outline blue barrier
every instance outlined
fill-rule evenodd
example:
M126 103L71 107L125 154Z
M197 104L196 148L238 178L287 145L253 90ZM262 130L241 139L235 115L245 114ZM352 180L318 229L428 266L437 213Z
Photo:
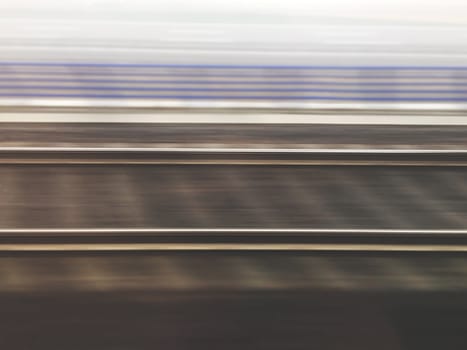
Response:
M224 100L319 101L352 102L467 102L467 66L308 66L266 65L176 64L88 63L26 62L0 62L0 98L45 98L132 99L211 100L215 101ZM284 70L287 74L277 74Z

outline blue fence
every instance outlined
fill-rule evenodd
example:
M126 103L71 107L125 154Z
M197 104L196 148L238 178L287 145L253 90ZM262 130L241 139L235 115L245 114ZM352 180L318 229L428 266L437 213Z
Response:
M147 64L56 63L32 63L0 62L0 98L41 98L132 99L153 100L168 99L172 100L235 101L297 101L368 102L467 102L467 67L433 67L387 66L323 66L187 65Z

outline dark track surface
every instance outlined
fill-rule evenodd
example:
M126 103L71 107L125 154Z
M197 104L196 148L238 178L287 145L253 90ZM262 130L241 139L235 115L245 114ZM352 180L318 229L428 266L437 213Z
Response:
M197 349L202 350L233 349L406 350L465 349L467 328L467 259L464 253L355 253L253 252L187 253L174 252L50 253L3 252L0 257L0 347L7 349L82 350ZM465 229L467 225L467 168L427 167L317 167L295 166L171 165L132 166L0 165L0 228L157 227L216 228L222 227L297 228ZM57 125L6 124L0 134L2 146L87 146L206 146L226 142L236 146L274 144L281 147L297 145L331 147L338 141L340 147L395 147L402 144L417 148L465 148L467 128L405 127L237 126L231 129L221 126L202 127L142 125Z
M216 228L223 227L296 228L445 229L462 229L466 227L467 195L467 168L419 167L295 167L211 165L171 166L16 166L2 165L0 169L0 186L2 198L0 205L0 217L2 228L146 227L185 227Z
M261 147L292 148L296 147L319 148L400 148L446 148L467 149L467 126L405 126L383 125L379 126L333 125L227 125L206 124L202 125L190 124L146 124L94 123L65 124L43 123L2 123L0 134L0 146L92 146L137 147L141 146L178 147L221 147L225 146L238 147Z
M314 293L323 292L373 293L385 294L437 292L467 292L467 256L463 253L426 253L374 252L260 252L256 251L244 252L227 251L205 252L134 252L115 251L111 252L2 252L0 256L0 293L37 293L50 292L57 293L100 292L104 293L147 292L165 292L169 291L210 293L267 292L286 292L309 291Z
M84 349L97 350L162 348L167 349L308 349L312 346L321 349L391 350L462 349L466 346L467 305L465 299L467 280L465 255L323 254L280 254L274 253L224 254L127 254L82 254L9 254L1 256L0 302L1 346L10 349Z
M69 349L110 350L119 349L132 350L162 348L170 350L191 349L307 349L314 348L334 350L372 350L376 348L387 350L413 350L464 349L467 345L466 339L467 311L464 295L448 293L405 294L386 297L365 294L319 293L273 293L267 292L245 293L169 293L90 293L68 294L61 293L1 295L2 347L10 349Z

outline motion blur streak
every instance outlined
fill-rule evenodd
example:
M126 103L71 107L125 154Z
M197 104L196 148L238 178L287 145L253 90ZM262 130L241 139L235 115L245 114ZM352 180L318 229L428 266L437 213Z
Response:
M0 2L0 350L43 350L263 350L396 350L467 349L467 48L466 0L287 0L17 0Z
M197 1L195 7L190 1L148 0L108 2L103 0L89 1L68 0L64 1L46 0L36 4L23 0L0 5L4 17L0 21L0 105L12 107L22 106L121 107L125 105L156 108L230 108L381 109L397 110L426 109L426 105L436 104L435 109L464 110L466 103L466 52L459 43L465 41L464 23L460 19L467 16L467 6L455 0L444 1L442 9L431 1L400 0L379 2L378 7L370 0L334 0L325 2L298 0L286 2L257 0L252 3L205 0Z

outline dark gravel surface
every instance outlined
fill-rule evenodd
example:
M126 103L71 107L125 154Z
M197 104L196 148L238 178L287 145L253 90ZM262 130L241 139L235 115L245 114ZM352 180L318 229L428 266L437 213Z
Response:
M116 123L76 124L32 123L2 123L0 130L0 146L71 146L75 145L90 146L163 146L181 147L186 146L209 147L235 146L248 147L353 147L412 148L467 148L467 126L405 126L383 125L377 126L337 125L275 125L163 124L120 124Z
M278 293L265 292L247 293L92 293L2 294L0 321L2 325L0 343L4 349L74 349L78 350L151 349L157 348L170 349L307 349L314 348L334 350L412 349L462 349L466 347L467 306L462 295L449 293L396 295L383 297L365 294L319 293L300 292Z
M54 166L36 165L22 166L2 165L0 169L0 222L2 228L103 227L189 227L214 228L225 227L300 228L441 229L464 229L467 224L467 169L448 167L375 167L263 166L195 165L111 166Z

